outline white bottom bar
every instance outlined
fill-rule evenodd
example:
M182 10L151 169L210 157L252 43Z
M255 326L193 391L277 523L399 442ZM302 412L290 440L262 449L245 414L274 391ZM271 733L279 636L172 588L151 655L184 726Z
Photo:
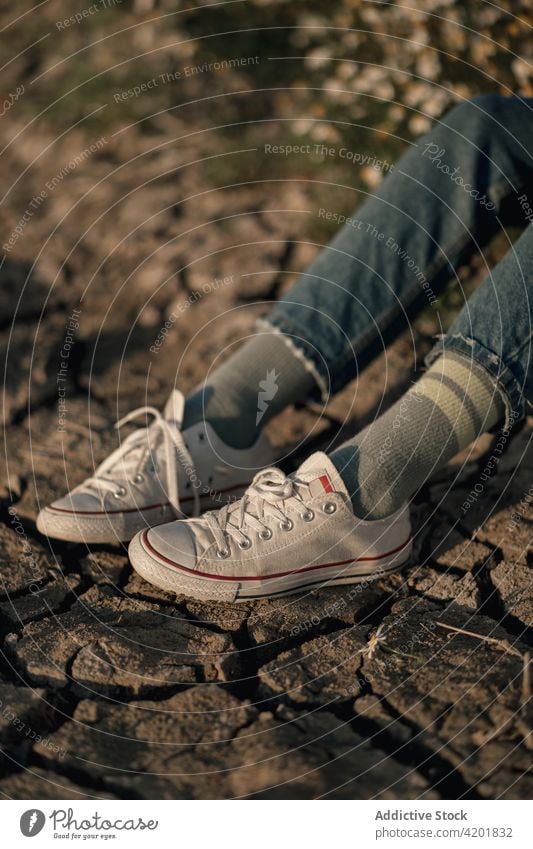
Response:
M334 846L366 849L370 846L421 849L454 846L464 849L468 847L494 847L528 849L533 845L530 822L532 805L527 801L423 802L323 801L62 801L4 801L2 808L2 844L7 847L34 845L40 847L80 844L138 847L144 846L177 847L215 846L219 849L282 849L289 846L305 849L329 849ZM35 844L28 843L34 836Z

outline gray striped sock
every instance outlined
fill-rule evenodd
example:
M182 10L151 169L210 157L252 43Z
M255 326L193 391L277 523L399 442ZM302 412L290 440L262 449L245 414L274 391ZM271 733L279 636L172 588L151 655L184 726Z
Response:
M354 438L341 446L330 456L350 492L356 516L371 519L385 518L399 508L427 479L457 453L498 422L504 416L504 403L495 383L484 369L465 356L445 352L428 371L393 407Z

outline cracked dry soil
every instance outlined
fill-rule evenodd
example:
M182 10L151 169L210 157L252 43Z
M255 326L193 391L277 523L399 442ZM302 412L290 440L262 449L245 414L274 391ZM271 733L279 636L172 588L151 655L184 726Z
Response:
M112 406L101 401L116 364L112 359L85 385L89 344L71 381L66 433L58 436L55 400L43 395L26 411L16 404L6 425L7 453L0 522L2 664L0 682L0 720L3 750L0 789L9 798L424 798L518 798L531 796L532 707L524 671L533 634L531 500L526 497L533 467L529 424L513 437L495 475L465 513L462 506L476 486L494 442L487 438L470 461L451 467L425 487L415 500L416 554L412 567L373 584L319 591L297 597L235 607L201 603L152 588L132 572L124 549L49 542L35 531L37 505L85 475L111 445ZM123 355L119 405L143 392L145 376L137 374L127 350ZM300 410L283 417L275 432L279 439L295 439L313 418L313 410ZM358 382L359 407L370 416L380 390L371 368ZM401 339L389 356L400 383L407 372ZM352 386L336 402L342 424L342 404L351 405ZM27 330L43 333L47 317ZM380 640L371 651L372 637L381 624ZM322 439L334 428L334 419L323 426Z

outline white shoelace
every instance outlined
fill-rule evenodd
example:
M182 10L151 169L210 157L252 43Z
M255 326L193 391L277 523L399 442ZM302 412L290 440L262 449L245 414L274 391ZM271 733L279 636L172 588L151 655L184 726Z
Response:
M126 496L127 490L123 485L117 486L117 479L107 475L121 462L120 471L131 476L131 480L123 480L127 483L142 483L143 476L141 472L145 463L162 441L164 445L165 458L163 486L170 504L179 516L182 512L180 507L178 466L182 468L191 481L197 480L195 466L180 429L177 424L166 419L157 408L146 406L137 408L116 422L116 429L140 417L154 416L154 420L149 427L140 429L129 435L124 441L96 470L94 476L84 481L81 488L88 488L97 492L103 502L107 491ZM200 495L196 486L191 486L194 499L194 515L200 515Z
M303 493L310 485L293 477L288 477L278 468L270 468L258 473L242 498L237 502L227 505L218 511L206 513L203 517L216 542L219 556L224 557L229 555L228 538L232 539L243 549L251 548L252 542L245 532L247 530L257 531L262 541L272 538L272 532L265 521L269 516L279 520L281 529L287 531L292 529L293 523L286 512L290 504L304 506ZM308 521L314 516L313 511L303 508L301 517Z

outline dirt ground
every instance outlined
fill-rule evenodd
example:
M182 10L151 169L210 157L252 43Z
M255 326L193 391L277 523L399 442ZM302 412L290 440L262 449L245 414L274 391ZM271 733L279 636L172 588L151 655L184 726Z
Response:
M171 3L133 2L67 25L64 4L51 2L0 36L13 61L2 71L6 101L0 133L3 198L0 333L4 380L4 447L0 480L0 675L1 793L7 798L529 798L533 792L530 653L533 642L533 478L532 419L516 432L485 437L422 488L413 502L415 558L409 569L379 582L238 607L199 603L154 589L131 572L125 549L53 543L36 533L38 508L87 476L115 444L114 420L147 400L161 406L173 384L188 392L232 345L251 332L255 320L287 288L331 234L316 213L322 205L346 213L380 182L385 166L368 166L369 157L390 162L454 101L495 87L531 95L531 81L519 56L527 54L528 4L473 14L471 4L427 2L421 12L380 11L363 2L342 2L327 21L317 4L249 3L244 19L234 6L208 12L199 2L180 17ZM289 468L316 446L327 447L360 428L399 395L416 375L436 329L461 303L461 290L479 282L483 263L476 257L444 298L323 410L314 405L289 410L268 426L278 445L297 444L285 467ZM327 142L339 155L279 157L264 153L264 144L295 144ZM339 154L347 139L360 154L358 167L347 165ZM238 56L248 61L227 69L215 65ZM351 50L359 65L334 60ZM253 31L209 38L247 26ZM0 11L2 27L14 15ZM485 258L498 258L497 243Z

